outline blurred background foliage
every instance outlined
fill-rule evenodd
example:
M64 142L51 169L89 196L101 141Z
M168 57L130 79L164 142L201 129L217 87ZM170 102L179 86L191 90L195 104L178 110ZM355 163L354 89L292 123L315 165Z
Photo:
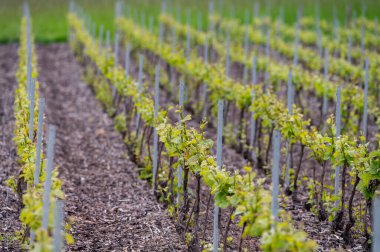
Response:
M246 13L252 15L255 4L259 7L259 14L262 15L278 16L282 7L284 11L285 22L292 23L296 20L298 7L302 9L303 15L308 16L314 16L316 12L316 6L319 6L320 18L332 21L335 13L343 25L348 5L357 16L363 15L363 5L365 16L372 19L376 16L380 14L380 0L214 0L216 11L225 16L232 16L244 20ZM69 0L30 0L29 2L33 23L33 31L37 42L42 43L65 41L67 32L66 15L68 10ZM4 43L18 41L20 22L22 14L22 6L24 1L20 0L0 0L0 43ZM198 21L198 16L201 16L203 26L206 27L209 0L167 0L167 9L177 16L178 14L184 23L189 15L190 24L197 26ZM75 0L79 5L83 7L97 25L102 24L113 33L114 25L115 0ZM157 16L159 15L161 7L161 0L124 0L125 7L124 9L125 15L130 15L140 21L145 20L146 25L151 15L154 19L154 24L157 25Z

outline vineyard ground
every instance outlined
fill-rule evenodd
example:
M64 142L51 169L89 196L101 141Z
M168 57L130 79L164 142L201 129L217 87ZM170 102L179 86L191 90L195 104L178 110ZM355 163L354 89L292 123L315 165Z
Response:
M64 180L63 189L66 194L66 214L73 222L73 234L76 244L70 247L70 251L118 250L129 249L146 251L181 250L185 248L181 239L163 206L157 202L146 182L138 179L138 169L135 164L128 160L126 148L121 137L113 128L112 120L104 112L88 86L81 79L81 67L77 62L66 44L53 44L37 46L40 88L42 95L47 101L47 122L58 125L55 162L60 171L60 177ZM13 124L13 92L16 87L15 72L17 65L17 45L0 46L0 76L1 118L2 128L0 140L1 144L0 155L1 165L0 178L1 182L0 191L0 219L7 225L0 227L1 237L13 238L13 231L21 228L18 220L19 210L16 196L4 186L4 181L18 170L15 149L12 142ZM304 202L294 203L287 199L286 211L291 212L296 226L307 231L310 237L319 243L321 252L331 248L336 248L344 245L339 233L332 232L328 222L320 222L302 207ZM242 167L247 162L231 148L226 146L223 150L224 163L227 168ZM18 251L17 245L0 238L0 250L9 251ZM210 211L208 222L201 216L202 229L207 224L206 237L212 237L212 211ZM240 233L235 220L228 235L233 237L234 243L238 242ZM205 212L209 192L202 186L201 205L201 212ZM257 245L257 239L244 240L244 246L253 250ZM159 103L167 106L171 104L163 91ZM209 129L206 136L214 140L216 135L215 129ZM132 76L137 77L136 64L132 64ZM222 218L226 219L230 210L222 210ZM306 190L301 190L300 195L301 199L306 199ZM198 128L199 124L192 120L191 126ZM346 250L349 251L360 251L360 247ZM191 181L191 187L194 189L195 181ZM259 177L265 176L261 170ZM231 244L231 248L236 248L236 244ZM305 169L310 173L311 169Z
M106 115L88 87L80 79L81 69L70 52L67 44L56 44L47 46L38 46L37 51L41 76L40 78L42 95L47 101L47 117L49 122L58 125L55 162L59 167L61 177L64 183L63 188L65 192L66 213L73 222L75 244L70 247L70 251L104 251L139 250L144 251L161 250L181 250L183 245L171 221L163 208L159 205L149 189L146 183L138 179L137 167L127 159L125 146L119 134L114 131L111 119Z
M0 251L19 251L20 249L14 239L15 237L14 232L21 228L19 220L20 208L19 202L17 197L10 188L5 185L5 181L11 176L17 176L19 171L19 167L17 163L17 159L16 148L12 140L14 127L14 115L13 111L14 97L14 92L17 86L15 77L15 73L17 69L18 58L17 53L17 44L0 45L0 122L1 126L0 135L0 224Z

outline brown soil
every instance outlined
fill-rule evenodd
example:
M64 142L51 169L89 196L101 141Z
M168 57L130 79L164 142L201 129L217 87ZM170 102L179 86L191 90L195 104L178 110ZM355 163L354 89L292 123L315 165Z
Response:
M76 243L69 247L69 251L171 251L186 250L180 235L176 232L173 222L168 216L163 206L157 202L147 184L138 178L138 167L127 159L126 148L120 135L114 131L112 121L104 112L89 88L80 79L81 69L70 52L67 45L38 46L38 53L40 72L41 91L47 102L47 118L49 122L58 125L55 162L59 167L61 177L64 182L63 189L66 194L66 210L67 220L73 221L72 232ZM300 196L302 202L294 204L289 200L285 208L292 213L294 225L305 230L320 246L319 251L326 251L330 248L344 247L344 243L339 233L332 232L329 223L319 221L314 215L303 208L303 201L306 200L306 191L301 189ZM200 237L210 243L212 235L213 201L211 200L207 224L205 218L205 212L209 195L208 190L202 185L201 194L201 212L200 221L202 233L205 227L206 233ZM248 162L231 147L225 146L223 150L224 164L231 170L240 168ZM234 220L230 228L229 236L233 237L233 243L228 245L228 251L236 251L241 229ZM250 251L258 251L258 239L246 238L242 245ZM222 210L220 236L222 242L225 227L230 209ZM17 226L19 213L14 212L13 216L7 215L7 222L12 223L12 227ZM159 103L166 106L172 103L164 91ZM207 138L215 139L216 129L207 129ZM305 154L303 170L312 166L313 162L308 161ZM199 124L193 119L190 126L198 128ZM190 187L195 189L195 181L191 177ZM345 251L361 251L362 247L351 249ZM265 177L264 173L259 170L259 177ZM172 121L176 121L176 115L171 114ZM10 109L12 102L3 107ZM298 152L294 158L298 161ZM12 247L11 251L15 251L17 247ZM130 67L136 70L135 64ZM13 126L7 130L13 131ZM13 160L17 160L14 153ZM15 207L17 202L14 196ZM136 71L132 71L134 76Z
M69 247L69 251L179 251L185 248L177 233L171 220L161 205L157 203L147 184L139 179L136 165L129 161L126 155L126 148L120 135L114 131L112 121L102 110L101 106L95 98L88 87L80 79L81 70L66 44L56 44L47 46L41 46L37 49L39 60L41 88L43 95L47 101L47 117L49 122L58 126L56 149L55 164L59 166L60 176L63 181L63 189L66 195L65 208L67 219L73 221L71 232L75 240L75 244Z
M163 206L157 202L146 182L141 181L138 177L138 167L128 159L125 146L121 137L113 128L112 120L106 115L90 90L80 79L81 69L70 52L68 46L63 44L38 47L38 53L40 72L41 91L47 100L47 118L49 122L58 125L55 162L59 167L61 177L64 182L63 189L66 193L65 206L67 220L73 222L71 231L76 243L69 247L69 251L172 251L185 250L183 240L175 230L173 222L168 216ZM0 114L2 129L0 135L0 160L2 168L0 174L0 219L2 224L0 228L0 239L0 251L15 251L20 250L14 238L14 231L21 228L18 218L19 208L17 197L3 184L9 176L17 174L18 169L16 152L12 141L13 123L13 94L16 87L15 72L17 68L17 47L14 45L0 46L0 92L1 104ZM305 210L303 204L307 200L306 185L300 187L299 197L302 202L294 203L290 200L282 200L288 204L284 208L292 214L295 226L306 231L320 246L319 251L326 251L332 248L346 247L339 233L331 231L331 224L327 222L320 222L312 213ZM213 202L211 201L207 224L204 218L209 192L202 185L201 200L201 227L206 229L204 239L211 243L212 231L212 217ZM224 164L231 170L240 168L248 162L231 147L225 146L223 150ZM228 250L237 250L236 243L240 235L240 229L234 220L229 233L233 238L234 242L228 246ZM316 164L305 155L301 175L310 176L310 170ZM244 239L243 246L251 251L257 251L257 239ZM223 210L220 233L222 238L229 210ZM163 92L159 102L165 106L172 104L167 93ZM215 140L216 132L214 128L207 130L207 137ZM345 251L364 251L359 244L356 248L345 248ZM298 147L295 151L294 160L297 164L299 152ZM136 64L132 64L133 74L136 78ZM199 124L193 120L191 126L198 128ZM192 177L190 187L195 188L195 182ZM264 171L259 171L259 177L265 177ZM171 114L171 120L177 121L176 115Z
M17 87L17 82L15 78L15 73L17 69L18 62L17 49L17 45L13 44L9 45L0 45L0 121L1 125L0 136L0 224L0 251L19 251L21 250L16 239L15 231L21 230L21 225L19 220L20 210L19 201L17 195L4 183L12 176L17 176L19 170L19 166L17 160L16 148L12 140L14 127L14 113L13 109L14 99L14 92Z

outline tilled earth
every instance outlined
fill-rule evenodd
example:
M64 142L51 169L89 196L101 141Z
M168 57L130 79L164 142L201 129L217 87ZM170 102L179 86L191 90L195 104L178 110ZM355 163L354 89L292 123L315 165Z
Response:
M75 60L67 44L56 44L47 46L38 46L37 51L40 70L40 89L47 102L47 121L58 126L56 146L55 164L59 166L60 176L63 181L63 189L66 195L65 204L66 220L73 222L71 231L76 242L68 249L72 251L180 251L186 249L166 212L155 199L146 182L139 180L136 166L126 157L126 148L120 135L114 131L112 121L104 112L89 88L80 79L81 69Z
M72 223L71 232L76 242L69 247L69 251L177 251L186 250L184 243L164 208L159 204L146 183L138 178L138 167L128 159L126 147L121 137L113 128L112 120L104 112L88 86L80 79L81 67L74 58L66 43L37 47L40 88L42 95L47 101L47 121L58 126L55 163L59 168L66 196L65 203L66 220ZM17 158L13 141L13 94L16 87L15 72L17 68L17 45L0 46L0 89L1 107L0 112L2 129L0 133L0 160L1 164L0 183L0 251L20 251L14 239L14 231L21 228L18 218L20 209L17 198L4 184L5 180L18 172ZM326 251L330 248L345 247L338 232L332 232L329 223L318 221L314 215L303 208L303 203L293 204L287 200L286 210L292 213L294 225L305 230L320 246L319 251ZM225 145L223 155L225 166L232 168L247 165L247 160ZM212 210L207 221L201 216L202 237L211 243L212 231ZM243 246L251 251L257 251L257 239L244 239ZM229 234L237 243L240 236L240 230L234 221ZM208 193L202 185L201 208L203 214L207 205ZM222 216L222 226L224 227L229 210L224 210ZM215 129L209 129L207 137L215 139ZM170 103L164 94L161 105ZM346 251L362 251L361 247L347 249ZM236 244L230 244L228 250L236 250ZM192 121L193 126L198 128L198 124ZM221 228L221 236L225 229ZM259 172L260 177L265 176ZM306 195L303 191L301 197Z
M0 122L1 126L0 135L0 251L21 251L16 238L15 231L22 229L19 220L20 208L19 201L16 195L5 183L12 176L17 176L19 171L19 166L17 160L16 148L12 140L14 127L14 113L13 109L14 97L14 92L17 87L17 82L15 78L15 73L17 69L18 61L17 51L18 46L14 44L9 45L0 45Z

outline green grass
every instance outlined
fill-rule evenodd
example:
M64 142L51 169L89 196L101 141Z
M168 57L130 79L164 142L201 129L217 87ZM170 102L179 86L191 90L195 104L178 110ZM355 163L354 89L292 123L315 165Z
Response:
M30 0L29 4L31 11L33 26L33 31L37 42L42 43L65 41L67 32L66 15L68 8L68 1L62 0ZM0 43L18 41L23 1L17 0L0 0ZM279 13L280 6L284 6L285 22L291 23L295 21L297 14L297 6L302 4L305 15L315 15L316 0L258 0L261 14L267 13L275 18ZM114 30L114 18L115 0L77 0L76 2L82 6L98 25L103 24L106 29ZM192 25L197 26L197 20L198 12L202 17L203 26L206 26L207 18L208 4L208 0L167 0L167 7L172 13L179 13L185 23L188 8L190 12L190 21ZM334 7L341 22L343 24L346 10L346 2L351 2L351 9L355 10L358 16L361 14L361 0L319 0L321 19L332 20ZM152 16L156 18L160 13L161 0L126 0L125 14L131 13L132 17L137 17L141 21L141 13L145 12L146 22L148 24L148 17ZM227 17L232 14L239 19L244 20L245 12L248 11L252 14L254 3L252 0L215 0L215 7L218 12ZM367 18L373 18L377 15L380 8L380 1L376 0L365 0Z

